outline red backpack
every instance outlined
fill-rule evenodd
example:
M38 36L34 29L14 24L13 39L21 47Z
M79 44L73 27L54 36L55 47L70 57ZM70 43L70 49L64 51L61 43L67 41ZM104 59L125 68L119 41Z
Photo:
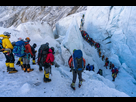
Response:
M46 59L44 63L50 63L50 64L54 61L54 57L53 53L51 49L49 49L49 53L47 55Z

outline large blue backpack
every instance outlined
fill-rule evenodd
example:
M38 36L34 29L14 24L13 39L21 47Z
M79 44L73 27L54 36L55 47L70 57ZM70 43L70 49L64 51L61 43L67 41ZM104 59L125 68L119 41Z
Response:
M89 69L89 71L93 71L94 67L92 64Z
M17 41L15 44L14 49L13 47L13 52L15 56L20 57L22 57L26 55L25 51L24 53L25 47L25 42L23 41Z
M3 48L2 43L2 39L0 39L0 51L1 53Z
M83 62L83 55L81 50L75 50L73 54L73 56L74 68L76 72L82 72L83 70L84 65Z

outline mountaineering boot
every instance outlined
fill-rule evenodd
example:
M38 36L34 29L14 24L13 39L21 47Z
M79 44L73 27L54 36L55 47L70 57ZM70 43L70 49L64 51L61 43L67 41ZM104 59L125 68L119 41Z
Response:
M35 69L31 69L30 66L30 64L25 65L27 66L27 71L28 73L34 70Z
M81 87L82 83L82 81L79 81L79 89Z
M21 56L16 64L17 65L21 66L21 61L22 59Z
M15 73L19 71L14 68L9 68L8 72L9 70L9 75L11 73Z
M8 65L7 69L7 73L8 72L10 67Z
M46 82L50 82L52 80L50 79L49 78L49 73L46 73L46 71L44 71L44 76L43 80L46 84Z
M7 68L7 73L9 69L9 64L11 63L5 63Z
M72 89L75 90L75 83L72 83L71 86Z
M18 65L20 66L20 61L18 60L19 61L15 64Z
M10 63L9 66L9 70L8 68L9 74L11 73L15 73L19 71L14 68L14 63Z
M39 67L39 71L43 71L42 67Z
M33 61L32 59L32 65L35 65L36 64L34 59Z
M26 64L23 64L22 68L23 66L22 71L23 69L25 73L27 69Z

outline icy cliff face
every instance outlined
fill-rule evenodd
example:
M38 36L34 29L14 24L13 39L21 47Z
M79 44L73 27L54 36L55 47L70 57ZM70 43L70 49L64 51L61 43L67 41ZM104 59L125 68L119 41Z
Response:
M77 28L78 26L79 29L82 16L82 14L85 14L85 20L84 29L89 35L91 37L97 42L101 43L101 52L106 56L104 57L108 57L111 62L115 64L115 66L119 68L119 74L116 80L115 84L117 85L116 88L121 91L128 93L130 95L135 96L135 91L134 91L136 75L136 71L135 67L136 57L135 51L136 45L135 24L136 19L135 14L136 7L132 6L115 6L117 7L111 6L100 6L102 7L96 6L88 6L86 11L85 12L81 12L77 14L71 15L60 20L56 23L56 30L53 32L58 36L58 40L59 42L64 44L70 51L72 54L72 50L80 45L80 42L78 38L79 37L81 33L79 33ZM104 62L101 61L97 55L96 50L91 47L89 47L89 44L83 40L83 45L81 44L80 48L82 49L83 47L83 52L85 52L84 56L86 60L86 63L89 63L94 64L95 68L95 72L97 72L100 67L104 70L104 77L110 79L111 75L110 74L110 70L109 72L103 67L104 63ZM73 39L74 35L77 36L74 41L79 43L74 43ZM76 18L77 23L76 24L73 20ZM74 45L79 44L75 47ZM65 62L67 61L67 58L65 57L66 61ZM65 56L65 55L63 52L63 56ZM130 87L131 86L130 90L128 87ZM71 32L69 31L72 30Z
M32 39L31 43L32 45L35 41L39 46L44 43L49 42L51 46L55 47L56 51L56 61L61 65L67 65L69 56L72 54L73 49L79 49L83 50L83 55L86 60L86 64L91 63L89 64L94 64L95 68L95 72L97 72L99 68L102 68L104 72L104 77L112 81L111 71L105 70L104 63L99 57L97 52L95 48L91 47L86 41L84 41L79 30L82 14L85 14L85 20L84 29L89 35L91 37L97 42L101 43L102 54L109 58L109 60L115 64L115 66L120 67L119 69L120 73L116 79L116 88L119 90L129 94L131 96L136 96L135 85L135 80L131 77L136 77L135 60L136 62L136 52L135 48L136 48L135 24L136 18L135 19L136 12L135 14L136 7L130 6L132 7L126 6L101 6L103 7L95 6L91 6L87 7L81 6L36 6L12 6L8 7L2 6L0 9L0 33L3 33L4 31L8 31L12 33L10 40L13 41L17 41L17 38L20 37L24 38L28 35ZM54 25L56 29L54 31L55 37L54 37L52 28L54 28ZM4 58L4 54L0 55L0 58Z
M53 27L56 22L60 19L67 16L77 12L79 12L83 10L86 10L87 7L85 6L0 6L0 26L3 27L7 27L5 28L12 26L12 25L16 27L20 24L23 23L30 21L38 21L45 22L45 21L47 22Z
M102 52L107 56L108 56L110 61L114 62L116 66L120 66L124 63L127 65L128 69L131 68L131 72L132 71L135 78L136 78L136 68L135 70L136 62L135 64L136 58L136 49L135 51L136 45L136 35L135 31L136 17L135 18L136 13L136 11L135 13L136 7L134 6L112 6L114 7L108 6L103 6L101 7L88 7L87 10L85 17L85 23L84 27L85 31L87 31L90 36L90 37L94 38L94 40L100 43L102 48Z

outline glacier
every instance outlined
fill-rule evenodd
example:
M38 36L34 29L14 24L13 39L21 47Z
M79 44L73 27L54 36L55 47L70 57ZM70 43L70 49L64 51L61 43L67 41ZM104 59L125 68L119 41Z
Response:
M0 15L0 21L2 21L2 24L7 24L11 22L7 21L11 17L10 13L14 14L18 13L20 18L14 23L12 22L13 25L7 28L6 26L0 27L0 31L1 35L4 31L8 31L12 33L10 40L13 41L17 41L17 38L20 37L24 38L28 36L31 40L30 44L37 43L36 51L43 43L49 42L49 45L55 47L55 61L61 66L57 68L52 65L52 77L51 75L52 82L47 84L43 82L43 72L39 72L38 65L32 65L34 71L30 73L24 73L19 66L15 66L19 73L11 74L6 73L5 60L4 55L0 52L0 65L1 63L0 72L0 95L1 97L5 96L9 97L10 96L18 97L22 96L27 97L31 96L34 97L53 97L102 97L129 97L127 96L136 97L136 80L135 67L136 56L135 58L136 52L134 49L136 45L135 34L135 6L88 6L86 10L72 14L66 16L68 14L72 7L68 7L68 10L66 10L66 15L65 14L59 19L53 20L53 23L50 23L50 12L47 18L42 13L40 16L34 15L33 11L29 16L26 15L32 10L37 10L38 13L41 10L40 7L13 7L16 12L11 10L6 17ZM68 60L70 56L73 52L73 49L81 49L83 52L83 56L86 61L86 65L89 63L94 64L95 68L95 72L91 72L84 70L83 75L83 79L85 79L85 82L83 82L83 86L75 91L71 90L70 85L72 81L72 73L68 71L71 69L68 66ZM112 82L111 70L105 68L104 63L99 56L96 49L88 44L82 37L79 29L81 20L83 14L85 14L85 20L84 29L95 41L101 44L102 55L103 54L109 58L109 60L115 64L115 66L119 68L119 73L115 81L116 82ZM8 9L3 7L0 11L2 15L5 15L5 10L8 11L10 7ZM103 71L103 76L96 74L100 67ZM28 20L22 22L21 14L24 13L23 18L28 17ZM53 7L52 12L56 12L54 10L60 7ZM34 19L30 18L29 20L30 15L33 15ZM45 20L49 19L49 22L45 22ZM15 56L16 61L19 59ZM76 85L77 87L78 82L77 80ZM28 13L24 10L27 9ZM61 15L60 13L56 15ZM50 7L45 8L49 9ZM17 11L22 10L21 12ZM54 27L49 26L53 25Z
M118 63L116 61L115 64L116 66L121 67L121 64L124 63L129 67L130 67L133 72L133 77L136 78L136 73L135 75L136 69L135 70L136 63L134 63L136 60L136 56L135 58L136 53L134 48L136 43L135 36L134 24L136 18L134 18L135 12L134 12L136 8L133 6L115 6L111 9L110 10L110 6L103 6L101 7L88 7L87 10L85 18L85 23L84 27L85 31L87 31L90 37L91 37L101 44L102 46L103 53L108 56L110 61L114 62L116 60L112 60L113 58L112 59L113 54L117 55ZM106 41L104 41L102 40L109 36L112 36ZM112 43L107 44L105 43L110 42ZM95 13L96 11L100 13ZM133 23L131 23L132 21Z
M130 41L130 38L132 43L133 41L133 44L131 43L133 45L135 44L134 39L136 38L131 39L133 37L127 37L128 33L125 32L128 26L128 24L126 24L126 20L130 19L131 15L130 17L126 16L123 16L127 13L129 13L130 9L132 13L135 7L117 6L118 7L102 6L103 7L97 6L88 6L86 12L76 14L80 16L80 19L77 18L77 22L80 22L81 18L82 18L80 14L85 14L85 20L84 29L89 35L91 37L97 42L99 42L101 45L102 54L103 54L110 59L108 60L112 62L116 65L115 66L119 68L121 77L122 77L124 81L122 82L123 81L119 81L125 84L124 85L123 87L121 84L115 82L116 88L119 90L124 91L130 95L135 96L134 94L135 92L128 88L128 90L126 89L121 88L126 86L125 82L129 80L129 82L127 82L128 86L135 87L135 63L132 62L136 61L135 58L135 57L131 50L135 48L134 46L130 48L131 47L127 44L128 38ZM74 21L72 21L76 16L73 15L66 17L58 22L56 24L56 28L58 32L55 31L56 34L61 34L58 36L62 37L64 40L58 38L60 42L64 43L68 46L65 47L69 47L70 43L74 43L72 42L74 41L68 40L71 42L67 43L65 42L69 42L64 39L67 35L68 29L67 30L68 26L70 29L71 25L70 24L65 25L66 20L67 20L72 23L73 25ZM92 48L89 49L91 51L85 51L85 50L89 50L86 48L87 49L84 48L85 55L86 56L86 54L90 56L84 57L87 59L90 57L93 59L89 61L88 60L87 60L87 64L88 62L92 64L97 63L95 66L96 70L95 68L96 72L98 69L103 67L104 63L99 60L98 55L96 58L96 51ZM104 71L105 75L105 78L112 80L111 79L109 76L110 71ZM74 35L78 35L74 32L73 34L73 29L70 34L72 35L71 40ZM73 48L74 45L71 44L71 45L70 49ZM75 39L76 42L80 43L80 41ZM80 23L76 24L79 28L79 24ZM66 35L63 38L62 36ZM70 21L70 17L71 17L71 21ZM86 45L83 47L88 46ZM133 20L135 20L134 17ZM63 27L60 26L64 25L63 26ZM70 39L71 38L67 37L68 38ZM69 51L72 52L72 51L73 50ZM105 70L104 67L103 70ZM134 36L135 32L133 35ZM81 48L82 50L82 45ZM74 25L73 28L74 29ZM95 57L94 55L95 53Z

